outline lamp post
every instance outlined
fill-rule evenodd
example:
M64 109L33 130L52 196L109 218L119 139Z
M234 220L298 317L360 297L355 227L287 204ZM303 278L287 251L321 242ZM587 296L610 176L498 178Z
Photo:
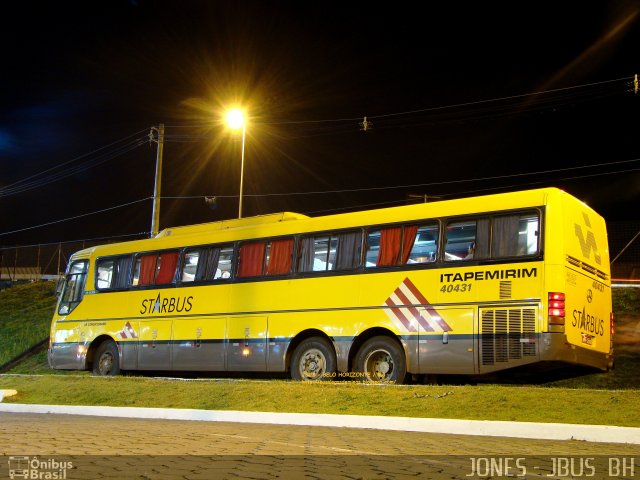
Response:
M236 130L242 128L241 164L239 197L239 204L238 219L242 218L243 192L244 165L245 151L246 122L244 113L239 109L233 109L228 112L226 116L227 125L232 129Z
M159 127L152 127L149 135L150 142L157 142L157 152L153 202L152 219L150 237L153 238L158 234L159 228L160 206L161 186L162 166L164 137L164 133L165 129L164 124L160 124ZM154 138L154 133L157 134L157 138Z

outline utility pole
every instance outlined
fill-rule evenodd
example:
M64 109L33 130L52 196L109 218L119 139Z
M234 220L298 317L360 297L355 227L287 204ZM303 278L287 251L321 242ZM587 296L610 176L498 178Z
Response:
M60 271L61 265L61 252L62 254L61 245L61 241L59 244L57 260L57 269L56 273L59 277L61 274L61 269Z
M13 277L13 281L15 282L17 278L16 275L18 255L18 248L16 245L15 252L14 260Z
M153 201L152 219L150 235L151 239L158 234L159 228L160 205L161 191L162 161L163 157L164 133L164 124L160 124L158 128L152 126L149 136L150 142L157 142L157 152L155 176L155 181ZM157 134L157 139L154 138L154 130Z

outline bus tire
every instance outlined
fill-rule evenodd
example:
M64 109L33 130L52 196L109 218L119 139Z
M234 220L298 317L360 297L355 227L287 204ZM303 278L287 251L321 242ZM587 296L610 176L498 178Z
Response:
M334 379L336 374L336 355L332 345L328 340L320 337L311 337L301 342L296 348L292 357L290 371L292 380L305 381L325 381Z
M355 359L356 372L363 377L365 381L383 383L387 382L400 384L404 383L406 375L406 364L404 352L400 344L392 338L384 336L377 336L366 341L359 350Z
M115 342L111 340L107 340L99 345L95 353L93 364L93 374L99 376L114 376L120 374L119 357L119 353L118 348Z

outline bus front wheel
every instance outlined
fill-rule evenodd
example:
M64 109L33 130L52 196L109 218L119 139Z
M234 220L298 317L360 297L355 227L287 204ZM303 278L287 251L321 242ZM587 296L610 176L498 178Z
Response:
M372 338L365 342L358 352L356 358L355 363L357 371L367 381L376 382L403 383L406 375L406 363L403 349L398 342L388 337L382 336L378 336Z
M334 379L336 372L336 357L334 349L329 341L320 337L313 337L305 340L295 349L291 363L291 379L301 381L324 381Z
M118 348L115 342L110 340L108 340L99 345L95 353L93 365L93 374L101 376L113 376L118 375L120 371L119 362L119 355Z

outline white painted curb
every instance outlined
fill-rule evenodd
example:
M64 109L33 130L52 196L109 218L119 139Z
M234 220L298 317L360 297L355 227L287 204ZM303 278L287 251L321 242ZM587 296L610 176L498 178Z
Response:
M640 428L610 426L544 423L444 419L318 414L230 411L183 409L141 408L101 406L97 407L81 406L12 404L0 404L0 412L19 413L61 414L129 418L182 420L287 425L335 427L451 434L557 440L578 440L583 441L634 444L640 444Z
M3 389L5 390L0 390L0 402L2 402L5 397L8 397L13 396L17 394L17 391L12 389Z

